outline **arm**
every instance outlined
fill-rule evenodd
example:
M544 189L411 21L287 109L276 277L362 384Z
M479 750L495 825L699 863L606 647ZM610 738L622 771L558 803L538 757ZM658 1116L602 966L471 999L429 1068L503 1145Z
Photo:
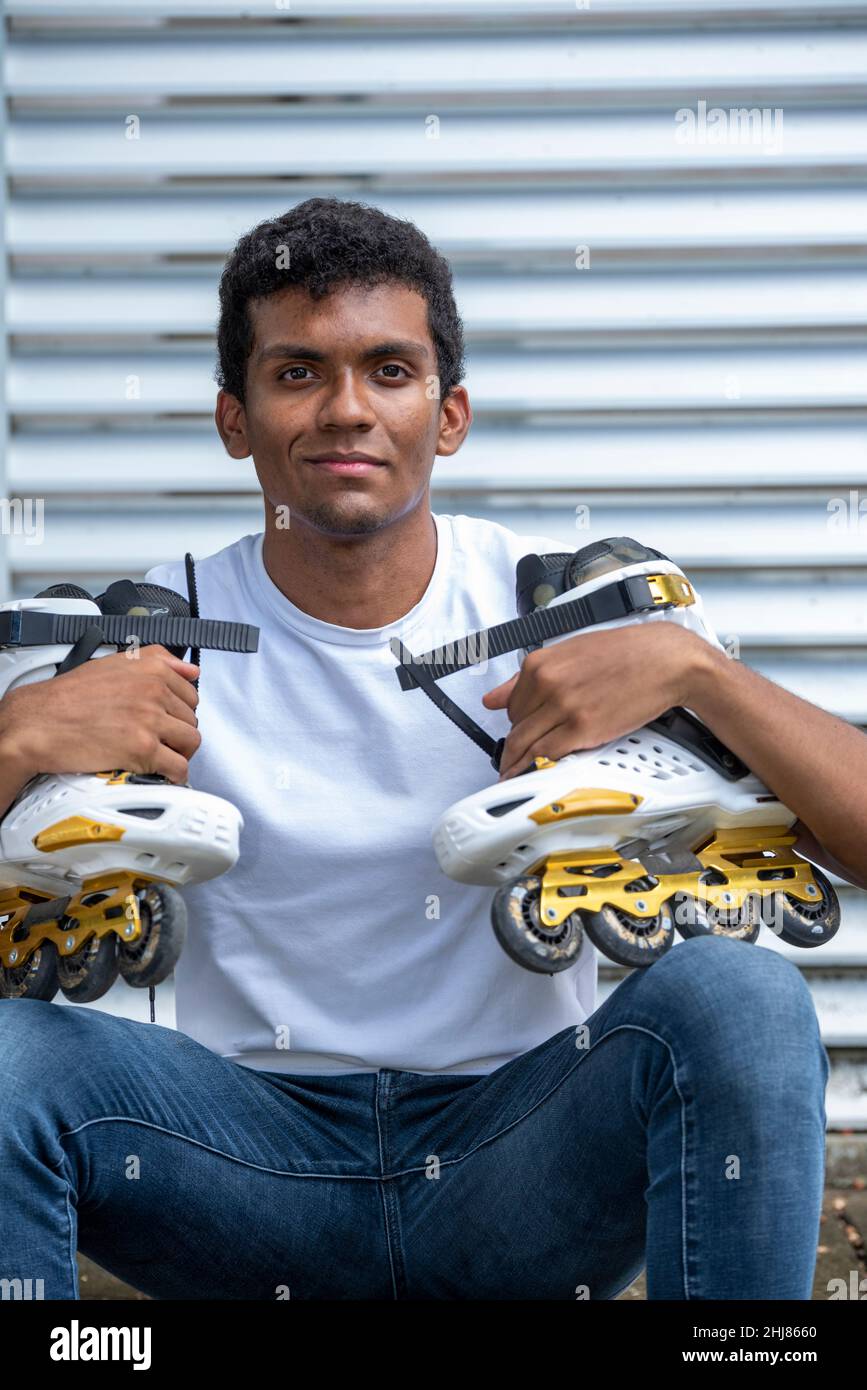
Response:
M684 634L700 644L687 661L682 703L689 708L758 775L783 803L799 817L794 826L797 851L859 887L867 889L867 736L859 729L800 698L691 634Z
M516 775L536 754L558 759L574 749L593 748L640 727L674 705L692 710L767 786L796 817L797 850L857 886L867 889L867 736L858 729L780 687L732 658L697 634L668 622L580 634L532 652L524 659L520 673L482 696L487 709L507 707L512 725L501 759L501 777Z
M28 781L36 772L28 747L23 741L22 734L13 715L11 699L7 695L0 703L0 817L2 817Z

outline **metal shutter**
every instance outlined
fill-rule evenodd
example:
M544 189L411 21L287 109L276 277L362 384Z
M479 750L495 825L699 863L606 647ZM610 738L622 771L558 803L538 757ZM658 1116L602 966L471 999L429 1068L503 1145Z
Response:
M469 385L477 420L464 450L434 468L434 509L492 516L519 530L560 536L566 548L612 533L634 533L677 558L699 584L716 627L758 671L859 725L867 724L865 356L867 205L867 5L858 0L591 0L400 0L52 0L7 0L7 395L2 584L12 597L62 577L99 585L191 551L200 556L263 524L254 469L225 458L210 421L216 283L222 259L242 230L316 192L359 197L417 221L452 260L470 351ZM846 889L841 933L806 969L835 1065L828 1103L830 1124L867 1127L867 897ZM729 141L711 140L707 112L725 112ZM755 121L731 112L768 111L757 141ZM125 138L129 116L139 117L140 139ZM43 499L44 540L34 538Z

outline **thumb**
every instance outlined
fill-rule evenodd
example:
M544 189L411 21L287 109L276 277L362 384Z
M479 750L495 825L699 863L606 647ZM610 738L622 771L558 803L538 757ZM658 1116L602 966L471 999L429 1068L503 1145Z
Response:
M520 673L516 673L513 677L490 690L483 695L482 702L490 709L503 708L507 706L516 682Z

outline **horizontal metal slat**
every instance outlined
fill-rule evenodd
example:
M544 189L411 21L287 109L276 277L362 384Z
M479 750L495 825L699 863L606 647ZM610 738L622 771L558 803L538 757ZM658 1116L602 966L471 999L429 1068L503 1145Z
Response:
M444 489L440 489L438 512L485 517L521 534L555 538L562 550L573 550L609 535L632 535L674 559L687 571L726 570L803 570L805 566L833 569L862 569L867 562L867 536L864 527L828 528L828 510L813 499L762 506L747 499L728 502L724 510L725 524L720 523L721 508L690 500L677 507L663 497L602 499L593 505L585 526L585 504L566 497L559 505L497 505L494 495L462 500L455 507ZM59 555L79 555L78 548L68 552L80 531L85 547L103 530L104 549L96 568L102 570L131 553L124 537L133 526L147 554L157 535L171 546L163 561L175 555L186 527L200 528L203 509L200 498L137 499L134 506L121 495L113 505L110 499L81 499L44 506L47 548ZM210 517L231 516L236 526L240 517L261 517L261 497L215 498L211 504ZM43 546L13 532L6 538L16 567L34 572L44 563Z
M711 508L700 498L684 497L675 508L664 495L637 499L629 494L591 500L588 515L579 482L561 506L542 498L534 507L524 497L499 506L495 490L486 498L475 498L472 505L450 506L445 490L438 510L448 512L464 511L502 523L518 533L558 539L563 550L572 550L607 536L632 535L668 555L700 580L708 570L720 571L802 570L808 567L862 568L867 560L867 526L857 514L844 517L840 527L830 525L826 500L817 497L773 502L770 507L755 501L748 493Z
M733 651L741 647L747 660L752 661L751 649L760 648L859 646L867 650L867 605L863 602L867 582L867 529L865 525L864 569L849 576L837 576L832 572L818 572L812 577L796 574L788 579L755 571L741 575L703 574L700 587L708 618L721 641Z
M436 460L432 480L437 489L483 493L491 488L533 494L552 489L616 493L627 488L694 490L762 486L827 488L825 501L839 495L849 507L848 488L867 485L867 421L848 423L832 419L816 424L623 425L618 427L515 425L505 429L476 420L458 455ZM44 495L67 491L130 492L147 487L155 491L261 491L251 462L229 459L212 424L192 429L138 429L110 431L31 430L14 433L10 441L7 468L8 488Z
M609 271L593 274L575 270L568 274L457 276L453 287L468 336L508 339L523 334L570 338L589 333L626 340L648 334L782 333L813 332L867 328L867 269L825 269L820 270L710 271ZM213 334L217 309L217 274L185 274L131 277L18 276L7 283L6 318L9 331L20 335L109 334Z
M670 102L673 96L700 94L711 105L724 100L750 107L754 92L761 91L763 104L863 93L867 84L867 32L807 27L794 31L750 29L722 34L697 30L661 33L627 29L613 35L582 31L574 22L563 31L509 32L490 27L483 33L459 35L444 31L438 27L408 34L358 33L342 27L314 34L286 26L266 34L164 31L120 37L92 34L60 40L14 38L7 48L4 83L11 98L90 101L122 95L127 106L142 98L207 95L221 100L239 96L350 96L381 100L432 92L445 96L471 94L475 102L488 96L569 95L571 101Z
M610 412L796 408L802 412L866 406L867 386L863 348L812 345L808 347L660 349L538 350L527 354L480 348L471 354L466 383L477 411L542 416L547 412ZM131 419L163 412L212 414L214 398L213 359L205 353L165 349L154 353L119 350L113 354L13 354L9 363L8 408L12 413L41 416L111 414Z
M132 183L159 178L232 178L366 175L379 183L410 176L416 180L509 175L538 181L543 176L596 172L609 179L631 175L687 176L695 172L726 171L767 175L769 169L854 176L867 168L867 112L857 109L810 109L787 107L781 133L775 134L771 120L764 147L760 142L692 143L679 142L675 113L652 110L607 114L564 111L444 111L436 138L429 138L426 111L373 115L363 111L317 115L289 105L279 115L142 113L141 139L125 139L125 115L97 118L19 116L9 120L6 151L11 178L62 181L112 179Z
M867 188L825 184L819 197L813 188L767 184L751 187L579 189L533 188L532 198L522 191L499 190L400 194L383 190L375 202L385 213L415 221L452 261L529 258L533 269L575 264L575 246L589 246L593 265L600 255L633 255L645 267L649 253L675 257L716 256L746 267L753 253L867 247ZM66 257L93 258L100 266L106 257L223 257L239 237L259 222L284 212L302 199L288 195L251 193L189 194L163 188L146 193L37 195L17 193L7 207L7 240L12 256L47 256L54 267ZM55 221L60 206L63 218L63 244L58 244Z
M594 0L584 8L572 0L438 0L438 14L442 19L480 21L515 19L538 23L548 20L570 19L582 27L622 20L689 24L713 20L742 24L754 15L761 24L771 19L815 22L863 17L867 11L864 0L760 0ZM362 19L384 23L414 20L430 23L430 7L427 0L290 0L291 8L285 15L295 20ZM124 0L123 17L139 16L150 17L242 19L282 17L268 4L266 13L251 12L250 0ZM6 14L18 17L46 17L84 16L117 22L119 17L116 0L6 0Z
M862 405L867 394L863 348L754 349L737 347L730 350L707 348L690 352L669 348L576 351L571 361L563 354L541 350L515 356L480 349L472 354L467 384L473 390L480 409L509 411L522 406L537 413L550 410L673 408L677 410L718 407L728 402L744 407L778 407L797 404L800 408Z
M798 571L807 567L862 568L867 562L864 524L834 528L828 525L829 513L820 499L780 502L768 507L746 500L730 500L725 507L725 526L720 526L719 507L689 500L674 508L665 498L604 497L592 502L587 516L587 503L566 496L559 506L553 501L534 506L524 497L508 505L497 505L496 494L472 499L472 505L451 506L448 492L441 487L438 510L451 514L463 512L499 522L521 534L556 537L563 550L573 550L606 536L631 535L663 551L690 572L778 569ZM48 501L44 508L46 527L56 528L48 548L62 556L80 531L86 546L97 528L104 527L105 557L110 564L116 536L122 557L131 553L124 538L130 526L140 527L143 537L151 527L168 539L190 525L195 531L202 515L201 501L120 498L116 500L84 498ZM261 515L261 496L232 498L215 496L209 506L214 518L224 514L248 518ZM40 548L13 533L7 538L16 563L34 571L40 566Z
M770 569L798 572L806 568L863 569L867 561L864 531L850 528L836 532L827 526L828 512L816 501L777 503L771 508L733 499L725 508L725 526L720 526L719 508L688 502L674 508L664 497L636 500L630 497L604 499L592 505L588 526L567 497L562 505L496 505L495 494L455 508L443 491L436 510L445 514L470 514L503 524L521 535L549 537L567 552L604 537L629 534L671 556L700 586L703 573L754 572ZM211 553L247 532L262 530L262 497L213 497L204 509L200 500L119 497L115 503L102 497L48 501L44 507L44 537L36 542L14 532L7 537L14 569L33 574L59 563L89 564L101 573L138 555L150 565L177 558L188 548L183 537L195 540L199 553ZM100 555L91 556L93 535L100 535Z

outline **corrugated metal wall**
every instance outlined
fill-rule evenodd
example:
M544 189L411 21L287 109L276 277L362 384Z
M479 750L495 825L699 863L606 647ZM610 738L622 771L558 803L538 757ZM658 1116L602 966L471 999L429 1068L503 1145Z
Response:
M192 551L200 556L263 524L254 470L225 457L211 423L216 285L222 259L241 231L315 193L359 197L417 221L451 259L468 336L474 431L459 457L436 464L434 509L475 512L576 546L609 533L635 533L677 558L701 587L717 628L758 671L859 725L867 725L867 455L865 341L867 310L867 5L859 0L705 0L560 0L345 0L88 0L6 0L8 453L1 485L5 499L30 499L34 510L4 513L2 589L17 597L59 577L99 584ZM838 939L805 962L835 1068L828 1104L831 1124L867 1127L867 897L848 889Z

